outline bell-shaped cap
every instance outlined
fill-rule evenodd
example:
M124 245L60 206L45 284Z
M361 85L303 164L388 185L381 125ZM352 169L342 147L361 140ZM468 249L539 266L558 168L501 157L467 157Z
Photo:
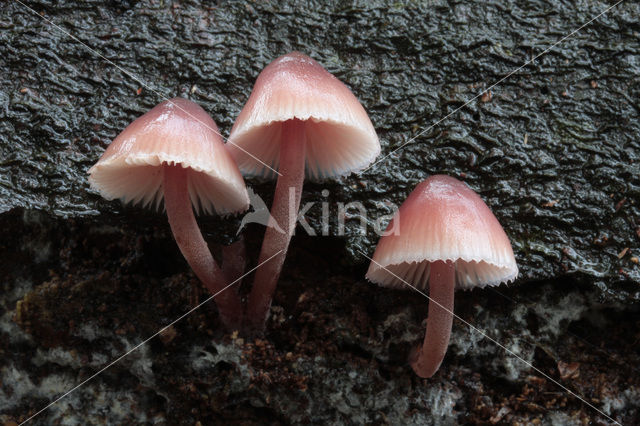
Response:
M188 188L191 201L197 212L201 209L208 213L227 214L246 210L250 204L245 184L238 168L224 144L214 121L199 105L182 98L175 98L161 103L134 121L113 140L97 163L88 170L90 186L107 199L121 199L126 203L159 204L163 198L163 164L178 165L189 169Z
M367 279L384 286L402 288L408 287L398 277L419 289L425 289L428 283L431 261L450 261L455 264L456 289L470 289L477 286L495 285L514 280L517 276L518 270L510 242L501 225L481 198L465 184L449 176L437 175L429 178L418 185L397 211L377 247L366 275Z
M305 122L306 144L306 175L312 178L322 178L344 175L365 168L374 161L380 152L379 140L367 113L354 95L346 86L314 60L300 52L293 52L276 59L263 70L258 77L248 101L236 120L227 144L243 173L270 177L274 173L265 164L274 169L278 169L282 127L287 120L297 119Z

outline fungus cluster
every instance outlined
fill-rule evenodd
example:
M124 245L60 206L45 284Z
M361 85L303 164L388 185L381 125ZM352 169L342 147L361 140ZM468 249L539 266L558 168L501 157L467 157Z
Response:
M304 178L321 179L344 175L368 167L380 152L379 140L367 113L350 90L314 60L297 51L276 59L260 73L247 103L239 115L225 145L213 120L199 105L185 99L177 98L163 102L136 120L114 139L98 162L88 170L90 185L108 199L158 206L164 201L169 223L179 249L203 285L214 295L222 323L230 330L242 329L254 333L263 331L297 218ZM373 282L392 287L413 286L431 291L425 344L410 357L411 364L418 375L428 378L437 370L446 352L452 323L454 289L496 284L516 278L517 270L510 243L500 225L483 201L465 184L447 176L433 176L417 186L388 225L394 232L381 239L366 277ZM222 268L216 263L198 227L194 211L225 215L245 211L250 204L242 173L272 178L276 169L278 177L270 216L276 223L266 229L258 261L260 265L245 307L235 287L227 288L244 271L245 253L241 241L224 249Z

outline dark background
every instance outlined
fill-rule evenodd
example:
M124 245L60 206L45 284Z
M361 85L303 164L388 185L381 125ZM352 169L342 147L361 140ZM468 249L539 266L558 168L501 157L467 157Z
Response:
M4 1L0 13L0 275L0 421L22 420L205 298L171 238L164 214L104 200L87 186L86 171L127 123L168 97L184 96L204 106L227 136L261 69L277 56L297 49L311 56L349 86L368 111L382 142L381 158L419 134L417 138L361 175L304 185L303 203L316 201L308 220L320 232L320 202L328 201L334 214L338 202L362 201L370 222L393 211L420 180L438 172L464 179L492 208L511 239L522 275L514 285L457 294L455 312L611 416L625 423L638 423L640 256L640 5L627 0L468 105L468 101L614 3L586 1L407 2L25 2L30 7L105 57L101 58L15 1ZM419 381L405 364L409 348L422 339L427 300L411 293L380 289L362 280L367 264L360 251L371 255L378 239L373 231L360 236L354 217L341 237L333 220L330 237L309 237L298 231L278 289L266 338L249 342L221 332L214 306L208 304L34 420L38 425L56 422L205 424L229 422L316 423L406 423L606 421L604 417L460 322L455 322L450 350L437 376ZM240 219L202 218L202 230L213 245L232 242ZM253 225L243 232L253 260L264 228ZM269 204L273 182L247 181Z

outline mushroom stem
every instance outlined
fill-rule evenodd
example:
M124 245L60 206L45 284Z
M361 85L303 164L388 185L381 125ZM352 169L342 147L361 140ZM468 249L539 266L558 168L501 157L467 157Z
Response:
M275 221L276 227L271 222L266 230L259 258L259 265L274 256L272 259L257 269L252 289L249 295L247 311L247 325L250 331L259 333L263 331L267 320L273 296L286 255L289 243L296 224L305 172L305 148L306 140L304 123L297 119L285 121L282 125L282 135L279 162L279 175L277 182L271 212L271 220Z
M455 267L452 261L435 261L430 264L429 290L430 296L426 333L422 348L417 348L412 354L409 361L416 374L423 378L431 377L438 369L446 353L450 337L453 317L455 278Z
M243 275L245 267L245 262L246 254L244 240L240 238L239 240L227 246L222 247L222 271L228 283L235 282L237 288L239 288L241 283L241 276Z
M229 288L223 291L226 281L225 277L213 257L201 233L195 218L188 190L188 184L187 169L179 165L165 165L163 166L164 174L164 191L165 205L171 229L174 237L182 254L196 275L212 295L220 292L215 298L221 321L228 330L237 329L241 322L242 314L242 306L236 288Z

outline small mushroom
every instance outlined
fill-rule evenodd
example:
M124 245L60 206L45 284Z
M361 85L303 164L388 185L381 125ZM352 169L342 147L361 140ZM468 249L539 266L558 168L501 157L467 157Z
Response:
M246 210L249 204L248 194L242 177L233 159L225 148L215 123L201 107L187 99L175 98L158 105L134 121L113 140L97 163L88 170L90 186L109 200L118 198L127 203L158 206L164 198L164 202L172 232L183 255L195 273L211 293L215 294L223 289L227 280L213 258L196 222L193 209L210 213L215 212L223 215ZM241 321L242 307L237 291L229 289L215 297L223 323L230 328L237 327Z
M277 225L267 227L259 259L260 263L280 252L272 261L257 270L253 287L248 299L247 318L250 328L261 332L267 319L272 298L286 255L291 236L295 227L304 176L319 179L347 174L368 166L380 152L379 140L366 111L348 88L313 59L299 52L293 52L276 59L260 73L248 101L235 122L228 141L229 149L243 173L271 177L273 171L268 165L279 170L271 214Z
M407 283L419 290L429 289L430 299L426 333L423 346L414 351L410 357L410 362L415 372L422 378L431 377L438 369L444 357L449 341L453 317L454 289L470 289L477 287L491 286L515 280L518 270L510 242L501 225L481 198L465 184L449 176L437 175L429 178L418 185L401 206L388 226L386 235L381 238L365 278L382 286L407 289Z

